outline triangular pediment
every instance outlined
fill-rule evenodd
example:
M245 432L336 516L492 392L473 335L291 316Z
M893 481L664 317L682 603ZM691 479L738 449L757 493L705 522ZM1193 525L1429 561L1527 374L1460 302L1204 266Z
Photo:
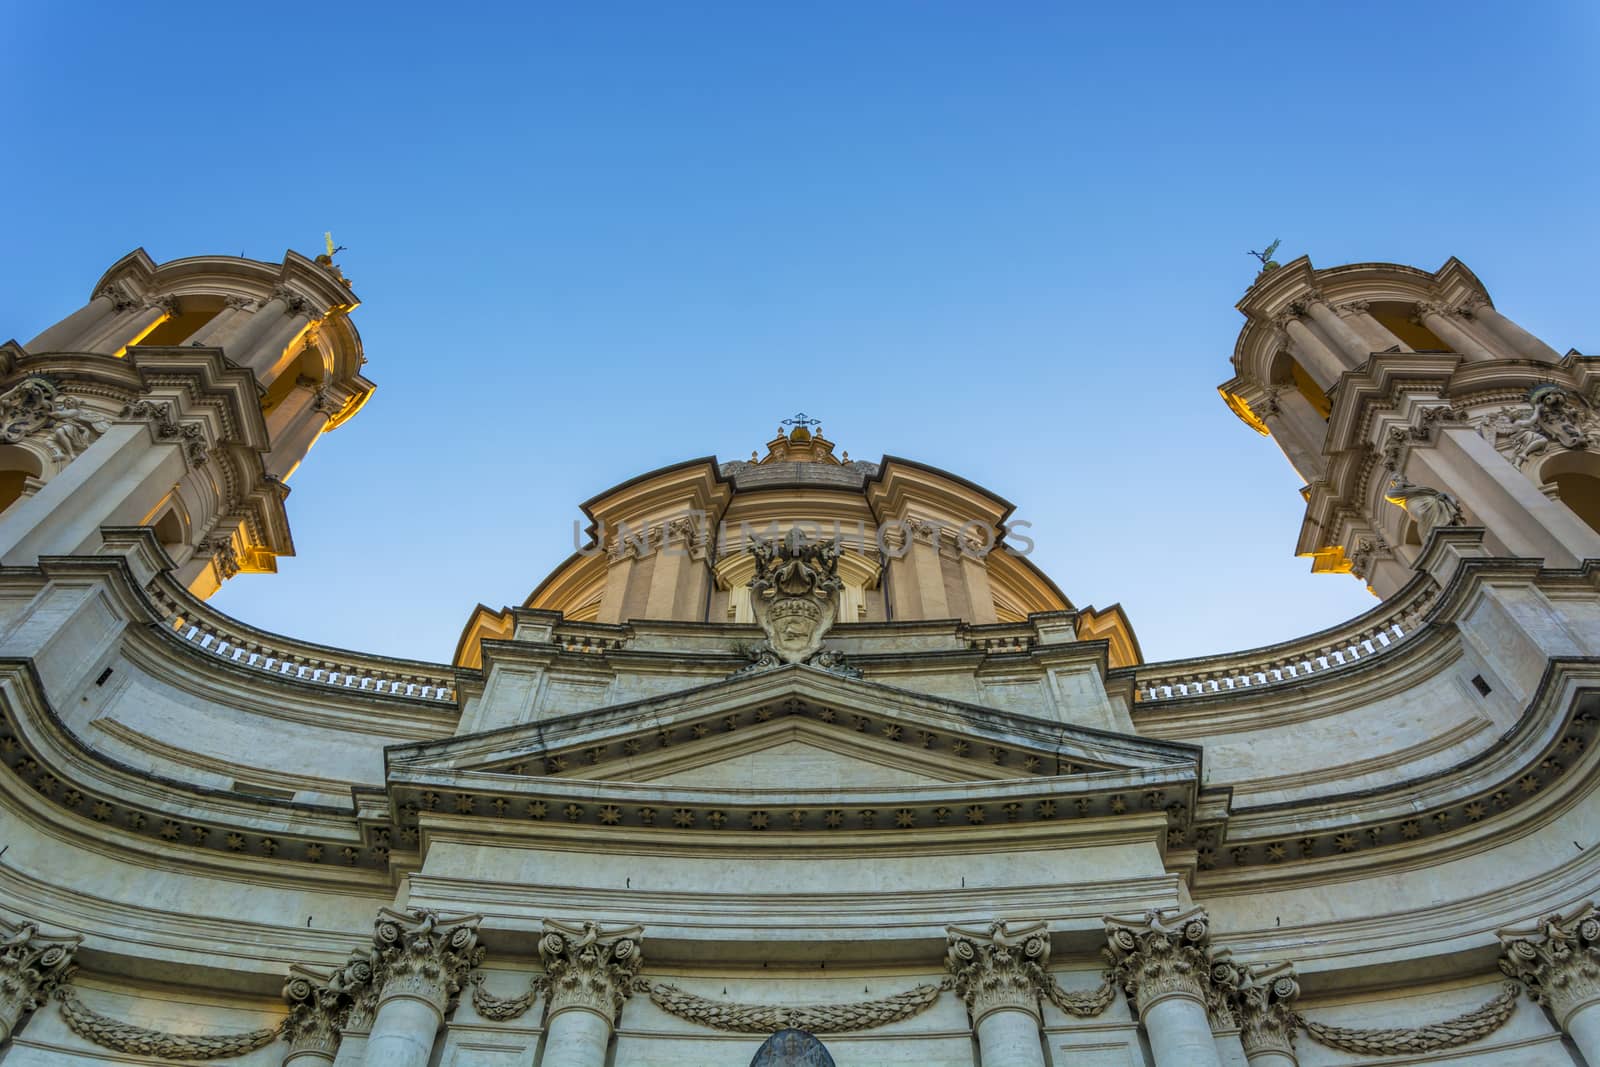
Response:
M841 830L896 834L1017 824L1099 826L1102 820L1154 819L1177 828L1189 823L1199 788L1199 751L1193 746L1124 735L1024 716L793 666L650 699L452 739L389 748L387 792L395 820L404 830L437 819L507 834L588 827L626 833L830 833Z
M569 777L592 780L645 782L668 786L754 790L799 787L839 789L920 786L942 783L1018 777L1018 772L983 766L942 753L881 743L883 739L865 738L853 730L790 714L752 725L747 729L719 733L665 748L656 747L625 759L607 760L576 768Z
M690 785L701 770L713 781L747 789L763 774L783 774L786 766L821 788L878 780L884 785L1017 779L1103 772L1198 768L1199 751L1191 746L1118 734L972 705L799 666L791 666L663 696L472 735L389 749L390 766L416 770L489 772L509 775Z

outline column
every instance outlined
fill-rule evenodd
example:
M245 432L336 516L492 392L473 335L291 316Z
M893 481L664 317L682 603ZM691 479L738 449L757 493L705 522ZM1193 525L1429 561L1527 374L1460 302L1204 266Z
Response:
M258 305L256 301L247 297L234 296L227 298L225 307L191 336L186 343L190 345L221 346L227 335L240 328L251 319Z
M1248 965L1242 968L1241 977L1233 994L1234 1011L1240 1025L1240 1037L1249 1067L1297 1067L1293 1036L1296 1029L1293 1004L1300 992L1293 965L1288 963Z
M545 1043L540 1067L605 1067L612 1032L642 963L642 926L604 927L590 921L575 925L547 919L538 948L546 973L547 1005Z
M1559 362L1562 357L1550 346L1524 329L1518 324L1502 315L1483 298L1463 307L1460 313L1481 323L1488 331L1507 343L1517 354L1525 358L1543 362Z
M129 346L135 344L176 311L176 299L170 296L155 296L146 300L142 306L130 304L124 305L129 313L114 316L106 328L98 332L84 346L85 350L106 354L120 354Z
M0 917L0 1046L6 1043L23 1015L37 1009L69 974L80 937L48 938L41 936L38 926L28 921L15 925Z
M330 985L331 974L293 964L282 994L291 1008L284 1023L283 1036L289 1047L282 1062L285 1067L332 1067L340 1042L340 1026L348 1007L347 998Z
M1048 927L1042 921L1014 925L1000 921L982 929L948 926L946 966L951 974L954 991L966 1004L979 1042L981 1062L987 1067L1046 1067L1040 1034L1041 1018L1039 999L1045 988L1050 946Z
M298 385L268 414L267 421L271 450L264 458L268 473L285 481L298 466L326 427L332 416L343 406L331 393L305 385Z
M270 384L282 370L286 350L307 329L311 321L310 305L306 299L281 287L266 304L241 326L225 347L228 357L236 363L254 370L262 384Z
M1118 978L1133 1001L1158 1067L1221 1067L1208 1016L1207 999L1210 990L1209 925L1204 909L1194 908L1184 912L1161 913L1151 910L1140 920L1104 919Z
M1439 305L1428 303L1418 303L1412 320L1428 328L1446 344L1469 361L1485 361L1500 358L1497 354L1491 351L1448 315L1447 310Z
M1468 520L1483 525L1515 555L1544 559L1553 567L1575 567L1585 558L1600 557L1600 536L1563 504L1549 499L1473 428L1454 426L1440 432L1435 449L1412 449L1412 461L1433 472L1439 486L1459 499L1471 513Z
M41 553L69 554L83 546L118 507L143 494L152 484L160 491L148 501L147 511L180 479L185 468L182 447L176 442L153 441L146 423L115 423L35 494L10 506L0 517L0 556L8 563L30 563Z
M378 991L376 1013L367 1043L364 1067L427 1067L443 1017L483 952L477 947L477 928L482 916L473 915L445 918L428 909L413 909L404 913L384 908L376 924L374 938L377 960L373 970Z
M1532 927L1499 931L1502 948L1500 968L1509 976L1521 981L1531 999L1547 1008L1557 1024L1579 1050L1588 1065L1600 1065L1600 912L1593 901L1583 903L1566 914L1549 914Z
M1412 349L1370 313L1370 305L1367 301L1355 300L1336 306L1335 311L1343 315L1353 328L1367 340L1373 352L1383 352L1393 350L1409 353Z
M1277 321L1287 336L1289 350L1316 384L1325 391L1331 388L1340 378L1346 368L1340 356L1319 337L1300 319L1298 310L1292 309L1283 314Z
M1306 306L1308 314L1320 326L1350 361L1349 366L1354 367L1365 364L1373 352L1371 344L1322 300L1310 300Z
M107 325L112 315L127 306L122 297L108 287L97 292L88 304L37 335L25 347L30 354L75 350L82 339L100 331Z
M1312 406L1310 401L1292 386L1272 387L1261 413L1261 418L1295 470L1307 484L1326 475L1327 461L1321 452L1327 434L1327 422Z

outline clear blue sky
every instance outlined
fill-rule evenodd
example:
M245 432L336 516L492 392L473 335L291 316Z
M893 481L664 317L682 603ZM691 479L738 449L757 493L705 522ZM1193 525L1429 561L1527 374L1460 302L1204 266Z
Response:
M1385 259L1434 268L1454 253L1480 274L1500 308L1561 349L1600 350L1593 258L1600 241L1595 63L1600 8L1590 2L1102 5L936 3L476 5L11 3L3 4L6 49L0 335L24 339L81 304L102 269L139 244L160 260L201 253L314 253L330 228L365 305L355 314L379 389L361 416L321 442L294 478L288 507L299 553L275 575L236 578L213 603L254 624L346 647L446 659L472 605L518 603L569 551L577 502L638 472L701 454L742 459L798 408L814 413L855 459L900 454L954 470L1012 499L1034 527L1037 560L1078 604L1124 603L1151 659L1221 651L1292 637L1364 610L1372 601L1353 578L1312 576L1293 550L1302 509L1298 480L1275 446L1238 423L1216 396L1241 319L1232 307L1255 271L1245 251L1282 236L1285 258L1309 252L1318 265Z

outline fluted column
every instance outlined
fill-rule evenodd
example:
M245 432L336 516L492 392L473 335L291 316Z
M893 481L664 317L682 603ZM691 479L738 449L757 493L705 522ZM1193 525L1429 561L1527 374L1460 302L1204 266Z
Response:
M145 337L158 325L176 312L176 299L170 296L152 296L141 305L128 304L125 311L113 316L108 326L98 331L88 343L83 346L86 351L116 354Z
M377 1009L366 1048L364 1067L427 1067L442 1020L472 967L481 959L482 950L477 947L478 915L444 918L429 909L413 909L405 913L382 909L375 927Z
M1502 315L1485 300L1479 299L1461 308L1460 313L1480 323L1491 333L1509 345L1514 352L1525 358L1543 362L1559 362L1562 356L1550 346L1512 320Z
M25 922L14 925L0 918L0 1047L7 1042L22 1016L40 1006L61 982L72 975L72 960L81 939L76 936L57 938L42 937L36 924Z
M547 919L538 948L546 973L547 1006L545 1044L540 1067L604 1067L611 1034L642 963L642 926L604 927L590 921L575 925Z
M1137 921L1106 917L1104 921L1118 979L1134 1005L1147 1034L1157 1067L1221 1067L1207 1012L1211 962L1208 957L1209 925L1203 908L1163 915L1153 910Z
M186 343L190 345L219 346L225 344L227 336L250 320L258 306L258 302L248 297L235 296L226 298L225 307L191 336Z
M1040 1035L1041 1015L1038 1001L1047 983L1044 968L1048 962L1050 949L1048 929L1044 921L1014 925L1000 921L982 929L948 927L946 965L952 977L953 989L965 1001L980 1045L980 1058L985 1067L1045 1067Z
M270 384L282 370L286 350L310 325L312 316L310 304L305 298L281 287L266 304L252 315L225 344L226 353L234 362L252 369L263 384Z
M1485 361L1500 358L1451 317L1443 306L1430 303L1418 303L1412 320L1426 327L1446 344L1469 361Z
M1287 336L1289 350L1306 372L1323 391L1330 389L1339 379L1346 368L1339 354L1326 343L1300 319L1298 307L1282 314L1277 321Z
M79 351L81 341L103 330L115 313L133 305L113 289L106 287L97 292L88 304L43 331L24 346L30 354L60 351Z
M1356 331L1367 340L1373 353L1394 350L1409 352L1413 349L1370 313L1370 302L1355 299L1339 305L1335 308Z
M1500 967L1508 975L1521 981L1532 1000L1546 1007L1591 1067L1600 1067L1600 911L1593 902L1586 902L1565 915L1549 914L1532 927L1499 931L1503 951Z
M1365 363L1371 357L1372 349L1369 342L1322 300L1318 299L1307 302L1306 312L1325 332L1349 361L1347 366L1355 367Z
M298 384L266 418L272 449L264 458L268 473L285 481L298 466L334 415L342 409L343 403L333 393Z

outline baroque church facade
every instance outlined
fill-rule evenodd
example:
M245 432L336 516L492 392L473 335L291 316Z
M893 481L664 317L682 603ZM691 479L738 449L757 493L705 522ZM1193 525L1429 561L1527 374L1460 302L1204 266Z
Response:
M1600 358L1556 351L1500 313L1466 266L1268 264L1238 305L1246 320L1221 397L1248 426L1279 444L1306 485L1298 552L1370 586L1377 606L1340 626L1264 648L1148 663L1121 608L1077 606L1018 549L1009 501L915 459L852 460L804 418L745 460L693 459L640 475L583 503L590 539L515 607L473 609L450 662L403 661L273 635L206 606L221 583L292 552L284 483L320 436L352 419L371 393L349 283L330 259L195 257L158 264L139 250L110 267L80 311L0 354L0 1066L187 1063L359 1067L878 1067L1270 1067L1427 1063L1600 1067Z

